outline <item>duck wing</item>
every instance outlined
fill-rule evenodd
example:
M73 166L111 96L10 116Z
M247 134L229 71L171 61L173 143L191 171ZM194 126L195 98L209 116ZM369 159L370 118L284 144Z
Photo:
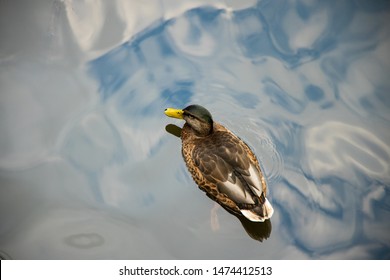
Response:
M193 155L194 163L206 180L214 184L218 187L218 191L227 195L232 200L239 205L251 205L258 204L258 198L264 198L262 184L261 175L256 166L257 162L253 162L248 154L249 149L245 143L237 137L228 132L223 131L219 131L214 133L212 137L205 139L197 144L193 151Z

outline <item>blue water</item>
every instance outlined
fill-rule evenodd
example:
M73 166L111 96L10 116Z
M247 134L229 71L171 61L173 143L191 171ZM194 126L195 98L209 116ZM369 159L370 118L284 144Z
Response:
M18 115L16 125L24 129L21 139L9 140L15 134L4 120L0 127L9 131L10 137L0 136L0 203L1 207L0 252L8 258L179 259L390 259L390 83L389 78L390 6L388 1L268 1L264 0L242 9L207 6L191 8L171 18L161 17L124 42L83 63L78 70L88 81L88 85L73 81L76 74L66 70L51 78L51 94L33 93L25 115L35 116L30 123L38 123L39 132L29 132L29 123ZM200 104L208 108L215 120L227 126L249 144L258 156L269 185L269 198L276 211L269 223L259 225L246 223L229 214L199 191L189 175L182 159L180 140L166 131L167 124L183 125L180 121L166 118L163 113L166 107L182 108L190 104ZM5 106L17 97L2 97L1 113L10 118L15 112ZM42 76L52 73L43 67ZM7 71L14 69L6 60ZM47 122L48 116L55 116L59 116Z

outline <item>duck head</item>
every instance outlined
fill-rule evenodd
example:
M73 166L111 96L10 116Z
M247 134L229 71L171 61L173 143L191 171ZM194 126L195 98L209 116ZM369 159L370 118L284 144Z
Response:
M181 119L184 119L190 128L194 131L197 136L203 137L211 134L213 130L213 120L211 115L209 111L205 108L199 105L190 105L183 109L177 109L169 108L165 109L165 114L170 117Z

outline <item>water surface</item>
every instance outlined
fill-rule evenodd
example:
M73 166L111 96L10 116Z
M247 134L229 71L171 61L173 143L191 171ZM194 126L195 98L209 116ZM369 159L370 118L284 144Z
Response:
M274 1L244 1L242 5L219 2L212 6L187 2L178 7L168 1L155 1L159 4L152 10L135 2L93 5L56 2L49 9L44 33L48 44L45 48L32 44L33 51L24 49L11 50L7 43L1 48L0 171L0 255L5 258L26 259L276 259L390 259L390 106L389 58L390 34L389 23L390 7L387 1ZM180 139L165 131L168 124L182 126L182 121L165 118L163 112L166 107L183 107L195 103L208 107L215 119L228 127L249 144L257 155L268 181L269 198L276 211L270 222L254 225L231 215L205 196L194 184L182 160ZM16 11L13 5L4 3L5 9Z

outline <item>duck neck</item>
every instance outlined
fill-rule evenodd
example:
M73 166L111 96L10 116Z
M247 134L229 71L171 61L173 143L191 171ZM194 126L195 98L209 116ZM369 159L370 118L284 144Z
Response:
M205 137L209 135L213 132L213 123L200 123L200 125L194 129L193 127L193 129L198 137Z
M209 124L203 123L195 128L187 123L184 124L182 131L182 138L193 137L206 137L212 133L213 131L213 124Z

